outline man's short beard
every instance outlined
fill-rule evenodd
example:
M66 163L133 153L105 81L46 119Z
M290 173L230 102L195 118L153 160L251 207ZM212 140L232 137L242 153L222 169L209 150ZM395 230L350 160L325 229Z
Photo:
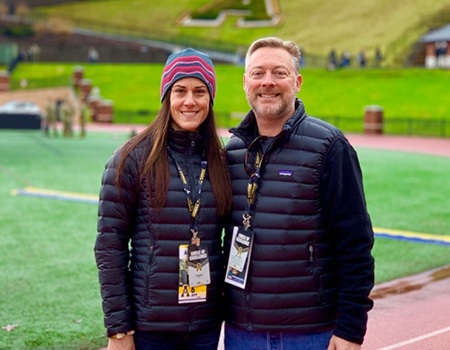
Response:
M282 103L277 103L279 104L268 106L263 106L256 104L251 105L252 109L257 117L263 119L276 120L284 118L285 114L286 106Z

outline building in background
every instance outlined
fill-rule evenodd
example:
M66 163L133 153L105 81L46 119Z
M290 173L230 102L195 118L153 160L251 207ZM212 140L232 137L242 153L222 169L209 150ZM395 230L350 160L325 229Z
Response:
M425 66L428 68L450 68L450 24L446 25L428 33L421 38L420 42L425 44Z

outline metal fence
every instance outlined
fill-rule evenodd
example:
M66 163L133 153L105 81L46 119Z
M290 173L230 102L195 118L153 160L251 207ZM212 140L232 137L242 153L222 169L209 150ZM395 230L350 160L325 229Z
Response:
M408 117L403 118L394 118L384 119L382 123L382 134L399 135L433 137L450 137L450 119L423 119ZM116 122L136 124L147 124L151 122L156 115L158 111L146 110L130 110L116 109L114 112ZM363 117L357 118L335 116L333 117L319 117L323 120L332 124L340 129L345 133L365 133ZM221 127L230 128L238 125L244 115L240 113L224 113L216 110L217 125Z
M394 135L420 136L441 137L450 137L450 120L445 118L435 119L423 119L408 117L402 118L394 118L384 119L382 123L382 133ZM323 117L322 119L334 125L339 128L344 132L360 133L364 133L364 119L334 116L336 117Z

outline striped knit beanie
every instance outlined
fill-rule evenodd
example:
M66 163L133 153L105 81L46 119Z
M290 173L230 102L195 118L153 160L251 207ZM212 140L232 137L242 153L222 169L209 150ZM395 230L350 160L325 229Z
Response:
M169 55L164 68L161 83L160 94L162 102L167 92L174 83L182 78L195 77L201 79L206 85L210 94L212 103L214 102L216 87L215 73L213 63L209 56L191 48Z

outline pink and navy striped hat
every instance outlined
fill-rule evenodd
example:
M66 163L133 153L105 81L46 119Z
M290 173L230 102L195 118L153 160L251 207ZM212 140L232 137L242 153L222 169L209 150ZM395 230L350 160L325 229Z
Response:
M206 85L211 96L211 101L214 102L216 87L216 83L214 67L211 58L206 54L190 48L170 55L167 60L163 72L160 91L161 101L162 102L167 92L174 83L182 78L193 77L201 79Z

